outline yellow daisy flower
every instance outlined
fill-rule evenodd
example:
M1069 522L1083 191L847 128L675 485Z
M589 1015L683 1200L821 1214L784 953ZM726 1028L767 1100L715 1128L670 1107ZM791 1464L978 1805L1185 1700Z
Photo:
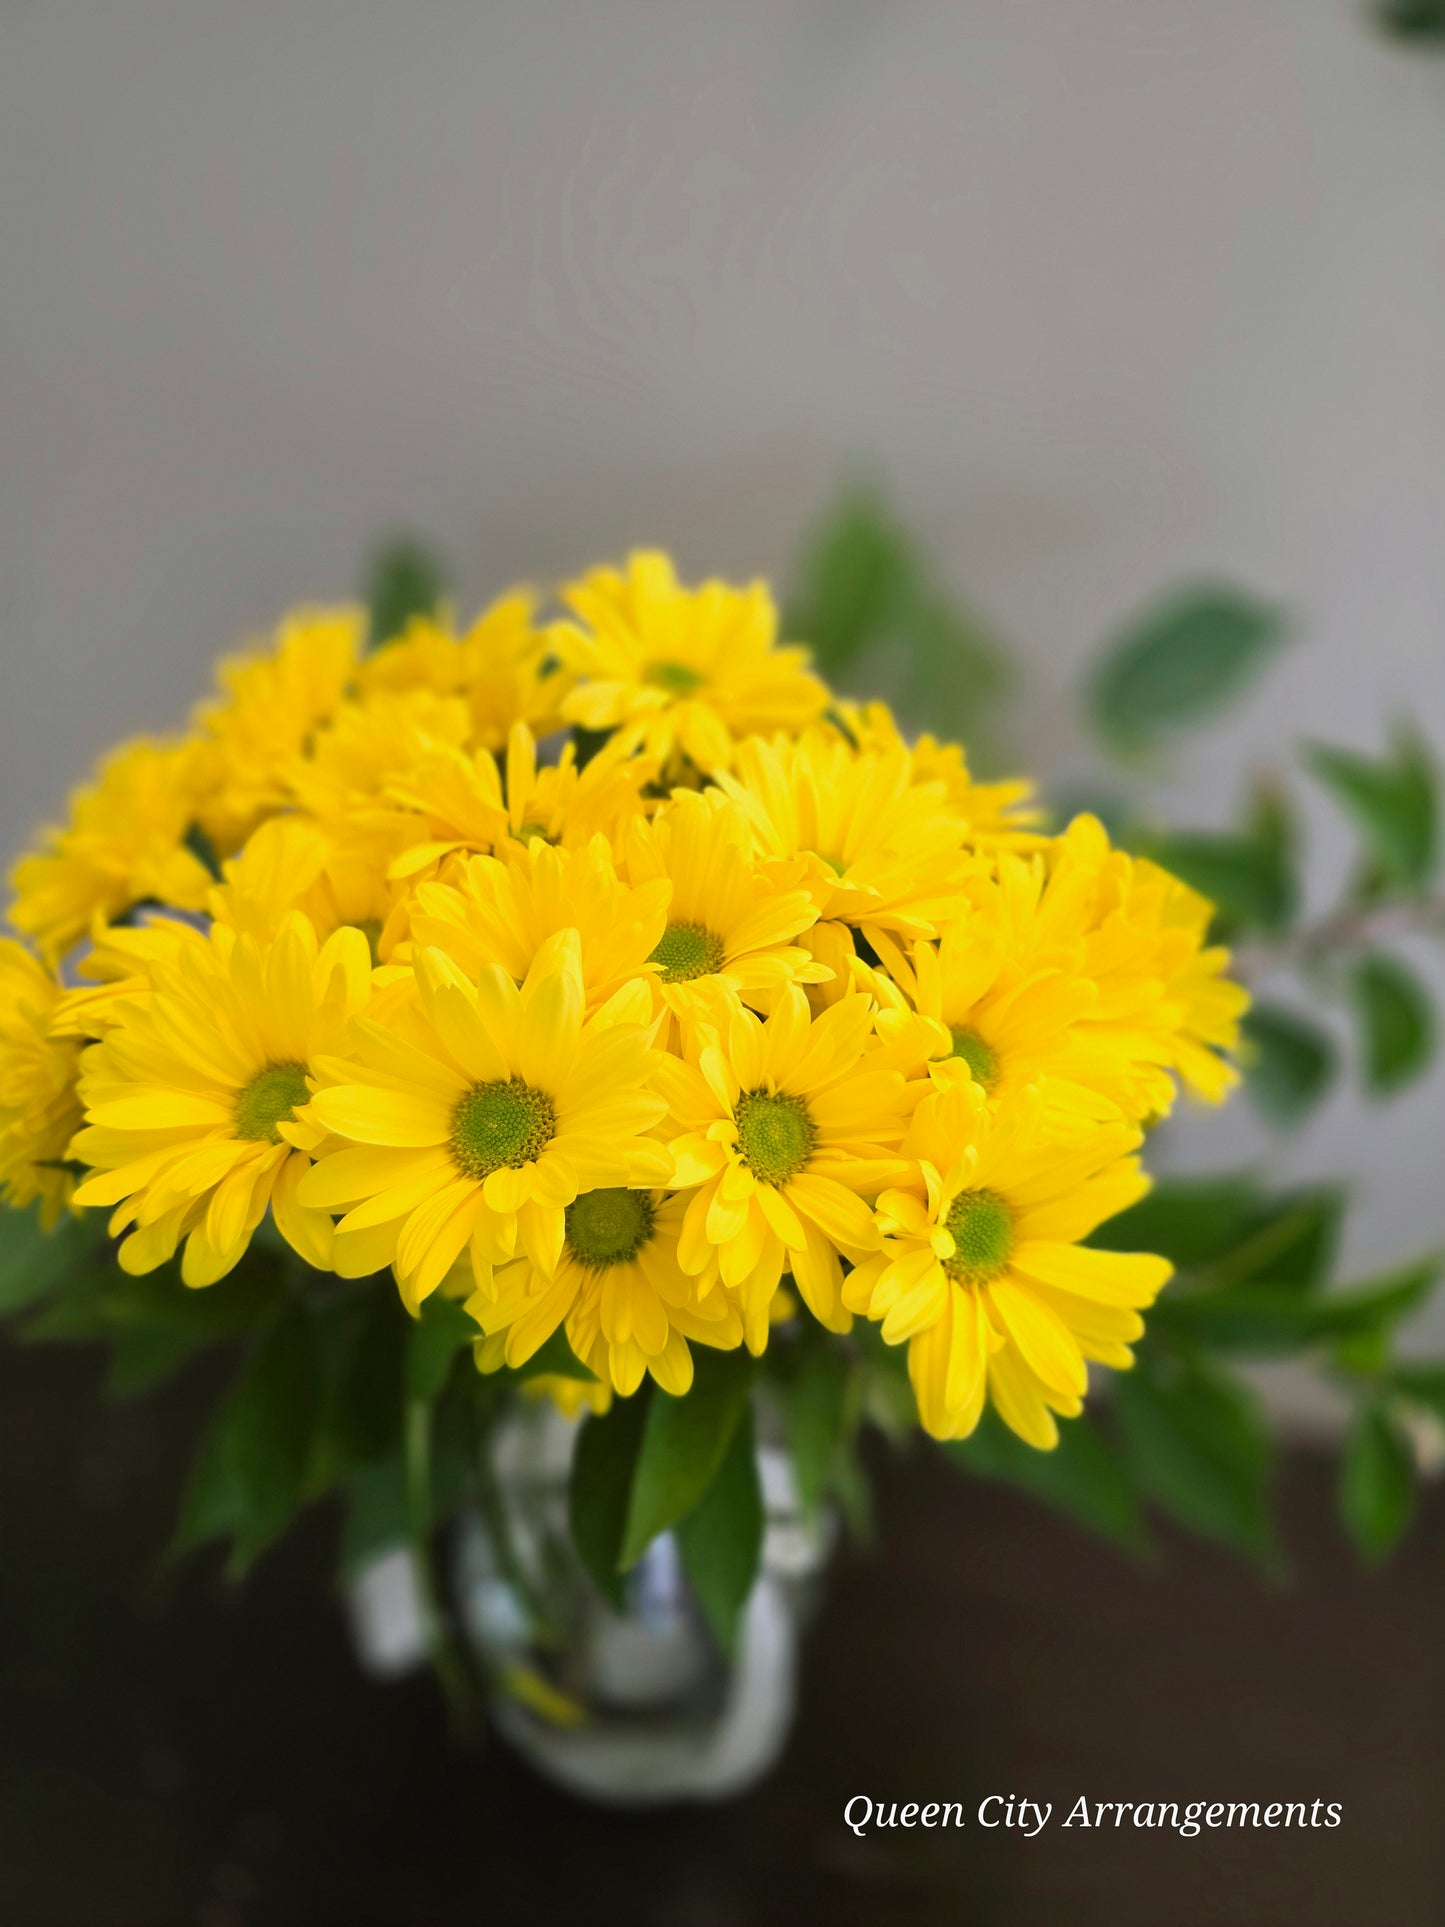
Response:
M509 736L505 777L489 750L472 755L438 744L410 772L385 786L391 806L406 815L412 829L403 854L389 866L393 877L409 877L435 870L449 855L490 852L512 838L525 841L534 836L577 845L599 834L614 836L629 817L643 813L642 787L649 767L628 753L624 744L610 745L579 769L574 745L565 745L557 765L537 767L535 742L525 725L517 724Z
M620 1395L631 1395L648 1372L666 1392L679 1396L688 1391L694 1377L688 1339L730 1350L742 1342L742 1324L725 1291L708 1289L716 1273L700 1282L681 1268L677 1249L688 1199L643 1189L608 1187L582 1192L566 1207L563 1252L550 1275L525 1256L496 1274L495 1296L480 1290L466 1304L488 1337L501 1337L504 1362L514 1367L524 1364L564 1321L572 1351Z
M1098 988L1082 969L1085 952L1084 924L1061 921L1043 860L1000 854L996 878L971 878L959 907L966 913L944 929L939 941L921 940L907 953L882 932L877 935L882 968L873 981L884 1007L878 1018L879 1035L903 1048L905 1069L930 1061L936 1076L971 1075L995 1103L1008 1102L1026 1087L1037 1086L1042 1099L1041 1122L1047 1129L1070 1128L1082 1120L1141 1116L1148 1098L1126 1043L1089 1024L1098 1001Z
M145 899L185 910L202 910L213 879L205 865L185 845L185 836L198 811L203 783L202 755L193 744L165 745L137 740L118 749L101 763L94 782L72 793L68 825L43 832L40 850L21 858L8 879L17 896L8 914L15 928L32 939L48 962L57 963L98 918L110 921Z
M912 777L917 783L942 783L949 808L959 817L966 842L975 849L1037 849L1048 840L1037 827L1044 813L1033 803L1033 785L1023 778L979 785L970 774L964 749L958 744L938 742L930 733L919 737L910 750ZM834 714L859 749L891 749L907 742L887 705L877 701L864 704L841 702L834 704Z
M664 1057L656 1073L680 1133L672 1142L677 1187L696 1188L687 1208L677 1254L684 1271L698 1277L716 1262L723 1282L739 1294L747 1343L756 1354L765 1347L770 1303L786 1265L814 1316L831 1329L846 1330L850 1321L840 1299L840 1251L855 1261L877 1247L878 1233L865 1199L907 1171L896 1151L915 1092L895 1069L881 1068L869 999L849 996L814 1018L802 989L786 986L765 1023L735 999L717 1006L717 1023L694 1021L685 1027L686 1055Z
M414 616L403 634L370 652L359 667L358 684L363 691L428 690L465 699L473 745L501 751L515 723L524 723L539 737L561 726L560 703L571 683L551 648L549 635L534 626L535 598L528 590L513 590L482 612L462 636L438 619Z
M51 1029L56 1036L97 1039L122 1015L126 1002L149 993L155 968L161 964L174 969L181 950L192 947L203 948L208 938L202 925L147 913L132 924L108 926L98 922L92 932L91 948L80 957L76 970L83 983L63 991L52 1016Z
M650 994L644 981L629 985L588 1019L578 934L567 928L542 943L520 989L501 964L485 964L473 982L437 948L416 952L414 995L387 1003L383 1021L356 1020L350 1054L326 1058L313 1110L321 1125L348 1143L320 1160L300 1188L303 1203L319 1209L347 1211L337 1228L335 1268L351 1277L393 1265L404 1300L413 1312L467 1250L480 1288L490 1289L493 1267L524 1251L544 1273L556 1267L563 1247L565 1209L581 1191L601 1186L666 1183L672 1169L665 1147L645 1135L666 1110L651 1084L655 1055L649 1041Z
M815 899L820 920L838 920L870 932L878 928L914 937L934 935L939 924L957 915L958 892L979 861L964 849L961 821L947 805L942 783L915 783L906 746L857 752L833 729L813 729L797 740L752 738L739 747L733 772L720 771L716 781L747 815L760 857L775 860L801 858L804 882Z
M284 772L288 791L295 803L329 828L354 824L358 814L366 817L378 807L387 783L404 777L433 748L444 745L461 752L470 742L470 720L465 700L424 688L394 691L384 687L344 703L312 737L304 754Z
M287 801L286 771L303 753L317 727L334 714L354 676L366 635L366 615L358 608L298 608L282 619L268 652L253 651L224 659L216 670L222 698L199 706L194 720L211 747L214 785L200 812L200 822L218 850L226 854L239 847L254 824Z
M299 913L288 918L268 946L217 925L205 943L181 949L174 964L154 963L150 993L126 999L100 1040L83 1054L80 1087L87 1123L74 1137L70 1154L93 1168L75 1194L82 1206L115 1206L111 1235L130 1230L118 1253L124 1270L144 1273L165 1262L185 1239L181 1276L190 1287L211 1284L235 1266L269 1205L282 1236L314 1267L331 1268L330 1218L303 1206L296 1193L321 1135L306 1113L317 1054L338 1049L350 1019L368 997L371 967L365 939L355 930L340 929L319 949L314 929Z
M73 1174L66 1166L67 1147L82 1117L76 1090L79 1054L78 1040L54 1034L52 1023L63 993L54 976L14 939L0 938L0 1196L9 1206L22 1207L39 1197L42 1224L48 1229L58 1221L74 1190Z
M357 928L366 938L374 964L389 956L408 931L410 903L405 886L387 877L386 860L396 853L398 838L363 829L335 834L300 816L280 816L263 823L252 833L240 855L222 864L222 882L209 893L208 906L213 920L265 941L273 937L288 914L300 909L322 939L344 925Z
M704 772L730 764L734 741L754 732L795 731L822 714L829 697L825 685L808 670L806 649L776 646L778 617L770 591L761 581L740 589L713 579L692 590L679 584L669 557L648 550L631 555L624 571L601 567L565 588L564 598L583 626L561 623L552 630L552 645L580 680L562 706L566 718L594 730L628 729L662 763L681 755Z
M1143 1332L1139 1309L1152 1303L1173 1270L1164 1258L1091 1250L1078 1243L1101 1222L1143 1195L1149 1185L1134 1156L1141 1134L1128 1126L1102 1126L1067 1143L1041 1141L1033 1108L1023 1101L995 1115L977 1084L958 1082L931 1091L918 1105L903 1145L918 1174L908 1185L882 1193L877 1205L884 1246L851 1273L841 1294L847 1307L880 1322L885 1342L909 1344L909 1369L923 1426L937 1438L965 1437L975 1428L987 1397L1018 1436L1042 1450L1057 1443L1056 1415L1077 1416L1087 1387L1086 1359L1124 1370L1133 1362L1129 1347Z
M765 1008L784 984L824 982L829 970L793 941L817 920L814 899L782 865L762 865L752 860L748 820L741 810L714 791L677 793L650 819L634 819L620 843L621 863L631 882L643 887L670 887L666 923L650 956L672 1009L685 1009L697 990L723 988Z
M520 985L545 941L563 929L576 928L588 1009L594 1009L646 970L666 925L669 884L662 878L633 887L619 879L605 838L598 836L580 848L554 848L535 836L528 843L504 842L501 856L473 857L458 869L453 883L424 882L417 886L410 919L413 941L441 949L473 980L488 963L500 964Z
M1120 1061L1131 1058L1140 1091L1131 1114L1163 1116L1173 1107L1175 1074L1205 1101L1220 1102L1238 1078L1226 1055L1237 1046L1239 1021L1250 1000L1243 987L1225 978L1229 951L1204 945L1213 906L1203 897L1153 863L1111 848L1102 826L1092 817L1080 816L1049 847L1049 900L1061 906L1059 917L1084 930L1081 969L1099 989L1087 1026Z

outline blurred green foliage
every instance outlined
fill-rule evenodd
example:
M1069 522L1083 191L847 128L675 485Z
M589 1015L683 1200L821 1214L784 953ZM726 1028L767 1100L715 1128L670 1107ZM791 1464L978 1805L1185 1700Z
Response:
M377 544L367 565L364 596L370 619L370 639L373 646L401 635L414 616L434 616L446 597L448 571L438 551L422 538L411 535L396 535Z
M1402 39L1423 42L1445 42L1445 0L1379 0L1375 17L1386 32Z

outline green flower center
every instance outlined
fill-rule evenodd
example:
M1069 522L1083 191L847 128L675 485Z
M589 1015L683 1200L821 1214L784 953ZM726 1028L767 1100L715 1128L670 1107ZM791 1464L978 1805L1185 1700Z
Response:
M817 1142L817 1127L804 1100L788 1092L771 1093L761 1089L741 1093L735 1109L739 1153L755 1179L778 1187L807 1165Z
M584 1193L565 1209L565 1234L567 1245L578 1262L588 1269L601 1270L632 1260L652 1237L656 1212L650 1192L616 1188L603 1188Z
M669 983L685 982L714 973L720 969L724 958L723 940L701 923L686 921L670 921L647 961L660 964L662 981Z
M952 1056L965 1062L974 1078L986 1092L992 1091L998 1080L1000 1066L996 1051L976 1031L966 1028L951 1029Z
M461 1099L453 1115L450 1147L455 1164L465 1176L479 1181L501 1167L517 1168L537 1159L556 1133L555 1111L551 1098L518 1078L478 1084Z
M234 1128L238 1136L246 1140L281 1143L278 1125L292 1118L295 1109L306 1104L310 1096L305 1067L296 1061L266 1066L237 1096L233 1112Z
M688 665L672 660L659 660L648 665L644 674L644 681L673 695L682 696L688 695L703 685L705 679L702 674Z
M990 1190L973 1190L961 1192L950 1207L945 1223L956 1244L955 1255L944 1263L945 1272L958 1281L975 1284L985 1283L1003 1271L1015 1243L1013 1214L1004 1199Z

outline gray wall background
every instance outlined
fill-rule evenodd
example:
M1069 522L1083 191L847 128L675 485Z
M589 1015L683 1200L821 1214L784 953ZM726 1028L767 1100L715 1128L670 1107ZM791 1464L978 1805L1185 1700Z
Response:
M1195 823L1223 822L1250 769L1309 734L1375 748L1389 713L1409 710L1445 741L1445 61L1380 41L1353 0L668 0L509 6L452 0L26 4L0 3L0 843L11 852L115 736L182 719L216 651L296 598L350 594L369 538L400 522L431 532L449 551L468 599L647 541L671 544L691 571L778 572L848 465L869 463L972 601L1024 652L1032 682L1025 757L1078 759L1069 695L1089 654L1126 608L1179 574L1220 571L1293 605L1300 639L1252 706L1192 743L1157 801ZM1445 1236L1445 1087L1439 1079L1378 1112L1343 1091L1297 1143L1276 1147L1240 1108L1172 1131L1170 1158L1197 1166L1266 1157L1278 1173L1351 1173L1359 1192L1348 1257L1382 1264ZM1347 863L1349 842L1323 805L1312 815L1311 878L1322 898Z

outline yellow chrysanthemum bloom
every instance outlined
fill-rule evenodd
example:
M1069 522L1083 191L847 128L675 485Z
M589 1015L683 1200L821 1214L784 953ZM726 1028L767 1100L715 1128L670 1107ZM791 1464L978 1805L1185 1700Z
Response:
M252 651L224 659L216 669L221 698L199 706L194 721L210 745L212 787L198 815L203 828L221 853L235 851L255 824L287 802L286 769L303 753L315 729L334 714L354 676L366 634L366 616L361 609L296 608L281 621L268 651Z
M1067 1143L1041 1141L1034 1107L1025 1100L995 1115L978 1085L959 1081L933 1090L919 1103L903 1146L918 1172L911 1184L884 1192L877 1203L884 1248L857 1266L842 1288L845 1305L880 1322L887 1343L909 1343L909 1370L923 1425L937 1438L968 1436L989 1398L1010 1427L1031 1445L1048 1450L1058 1441L1055 1415L1077 1416L1087 1387L1086 1359L1123 1369L1133 1363L1129 1345L1143 1333L1139 1309L1152 1303L1173 1270L1163 1257L1092 1250L1079 1243L1096 1225L1141 1197L1149 1185L1134 1156L1141 1134L1128 1126L1101 1126Z
M344 925L358 929L366 938L374 963L386 958L408 930L410 901L406 888L386 875L387 860L397 853L399 838L368 827L337 834L300 816L282 816L268 820L254 831L240 854L222 864L222 882L208 893L208 907L214 921L265 941L274 936L289 913L300 909L322 939Z
M194 744L164 745L139 740L115 750L100 766L94 782L72 793L68 825L43 832L40 849L17 862L8 880L17 895L8 915L15 928L32 939L48 962L57 963L98 918L110 921L145 899L185 910L202 910L213 879L206 867L185 845L186 833L198 813L204 780L202 755Z
M766 1345L769 1305L786 1266L813 1315L831 1329L846 1330L850 1321L842 1305L840 1253L855 1261L877 1248L878 1234L866 1199L907 1171L896 1152L915 1093L896 1070L881 1067L869 999L852 995L815 1017L801 988L785 986L765 1023L735 999L717 1005L716 1022L695 1019L686 1026L686 1056L662 1058L657 1075L680 1133L672 1141L675 1186L696 1189L688 1205L679 1245L679 1263L696 1277L716 1262L724 1284L738 1293L748 1346L757 1353Z
M1047 840L1037 827L1044 813L1033 803L1033 785L1020 778L982 785L972 778L962 745L939 742L928 733L909 746L887 705L877 701L864 704L837 702L833 711L859 749L891 749L901 744L909 749L912 777L919 784L942 783L949 808L959 817L968 846L983 849L1034 849Z
M364 938L356 930L340 929L321 947L307 919L296 913L268 946L217 925L207 941L152 965L150 990L119 1003L113 1021L82 1058L80 1092L87 1122L71 1142L71 1155L93 1169L75 1195L81 1206L114 1206L111 1235L128 1231L118 1257L127 1272L146 1272L165 1262L185 1239L181 1276L190 1287L212 1284L235 1266L269 1205L280 1232L311 1265L331 1268L331 1219L302 1205L296 1192L322 1134L306 1114L317 1056L338 1048L352 1016L367 1000L372 967Z
M401 879L435 871L448 856L489 852L512 838L527 841L531 836L577 845L599 834L614 838L628 819L643 812L642 786L650 769L616 740L579 769L573 744L565 745L557 765L538 767L534 741L525 725L517 724L509 736L505 776L490 751L480 750L475 756L438 744L409 773L385 786L387 800L412 826L401 857L391 863L390 874Z
M693 1371L688 1339L730 1350L742 1342L742 1324L725 1291L712 1289L716 1268L702 1281L686 1273L678 1261L678 1244L688 1199L643 1189L606 1187L580 1193L566 1209L563 1250L550 1275L525 1256L495 1275L495 1296L480 1290L466 1304L488 1337L501 1337L501 1356L510 1367L524 1364L564 1321L569 1343L575 1355L623 1397L632 1394L648 1372L665 1391L680 1396L691 1388Z
M818 911L811 895L784 866L759 864L752 857L747 816L718 793L680 791L649 820L635 819L620 842L621 861L628 878L641 887L671 886L665 926L650 957L671 1008L682 1010L699 990L721 988L765 1008L785 984L823 982L831 973L793 940L815 923Z
M355 827L358 816L365 820L378 808L387 783L405 776L439 744L463 751L472 739L466 701L425 688L394 691L383 688L347 702L311 738L304 753L284 770L284 779L292 801L330 829Z
M581 848L554 848L535 836L529 843L507 842L500 857L474 857L458 868L453 883L423 882L417 886L410 916L413 941L440 949L473 980L487 964L500 964L520 985L545 941L566 929L576 929L588 1010L596 1008L645 971L665 931L669 890L665 878L633 888L619 878L605 838L598 836Z
M580 680L562 706L566 719L593 730L624 730L664 764L680 756L704 772L729 765L735 742L755 732L797 731L822 714L828 700L827 687L808 670L806 649L777 646L778 617L771 593L761 581L740 589L713 579L692 590L678 583L669 557L646 550L631 555L624 570L600 567L565 588L564 598L583 626L561 623L551 631L553 647Z
M42 1223L49 1229L58 1220L74 1189L73 1174L66 1165L67 1146L82 1118L76 1091L79 1051L76 1039L56 1035L51 1025L63 993L54 976L16 940L0 937L0 1200L20 1208L39 1198Z
M438 619L415 615L401 637L386 640L363 659L357 678L362 691L405 691L421 689L461 697L466 703L473 745L501 751L515 723L525 723L536 736L547 735L562 723L560 704L570 685L546 633L534 626L536 599L529 590L514 590L487 607L462 636Z
M424 948L415 955L415 996L388 1003L384 1021L357 1020L349 1055L325 1059L313 1109L322 1126L347 1144L319 1161L300 1189L303 1202L318 1209L347 1211L337 1227L335 1265L341 1274L358 1277L392 1263L404 1300L413 1312L468 1250L479 1286L489 1290L494 1266L516 1256L517 1244L546 1273L559 1262L565 1235L564 1210L580 1192L601 1186L667 1183L672 1165L664 1146L645 1135L666 1110L651 1084L655 1055L649 1040L650 992L640 979L587 1018L579 938L570 928L543 942L520 989L501 964L485 964L473 982L439 950Z
M1082 914L1084 943L1080 968L1098 988L1098 1000L1086 1026L1117 1058L1132 1058L1140 1094L1132 1114L1164 1116L1173 1106L1177 1074L1195 1095L1212 1102L1222 1101L1238 1078L1226 1054L1237 1046L1239 1021L1250 1000L1243 987L1225 978L1229 951L1204 943L1213 908L1206 899L1153 863L1111 848L1104 829L1094 817L1080 816L1049 846L1049 898L1067 905L1070 919Z
M912 937L934 935L938 925L956 916L959 891L980 860L964 849L961 820L948 806L942 783L917 784L906 746L856 752L835 730L820 727L795 740L752 738L739 747L733 772L719 771L717 783L746 813L760 858L775 860L801 859L803 880L816 902L820 919Z
M880 1037L898 1046L904 1069L915 1073L928 1067L940 1081L959 1074L975 1081L997 1107L1031 1088L1038 1092L1040 1127L1053 1133L1076 1130L1082 1121L1119 1120L1124 1113L1118 1098L1129 1090L1127 1061L1117 1073L1105 1045L1080 1034L1098 994L1090 980L1056 963L1017 962L996 917L989 893L980 893L968 918L947 927L938 941L920 940L909 954L880 938L883 982L874 979L886 1000L876 1022Z

